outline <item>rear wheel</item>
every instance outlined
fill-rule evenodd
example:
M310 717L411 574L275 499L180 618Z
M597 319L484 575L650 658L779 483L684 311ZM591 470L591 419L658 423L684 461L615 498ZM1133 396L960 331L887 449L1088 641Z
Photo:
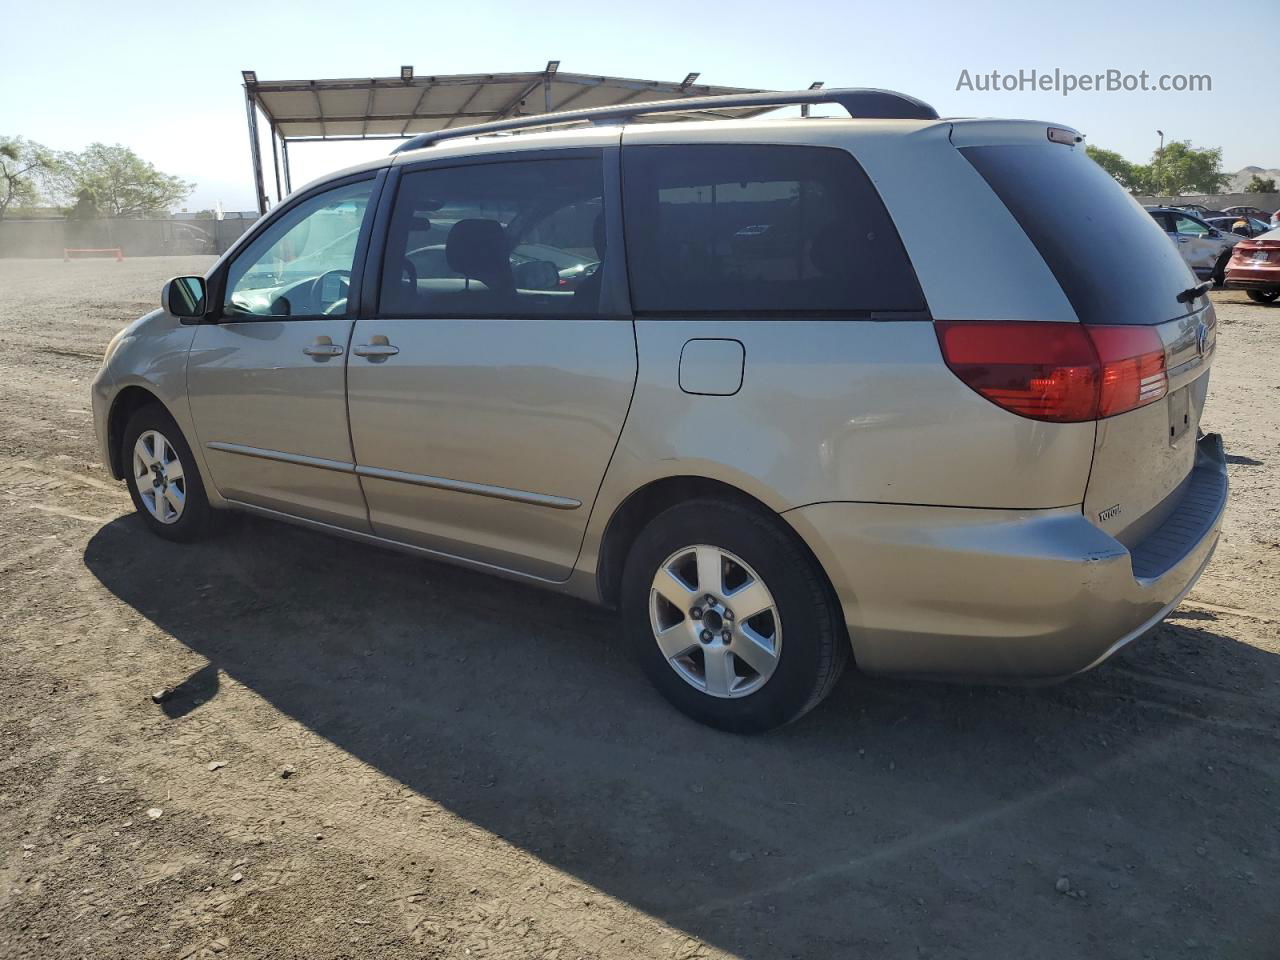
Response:
M799 718L827 695L847 662L848 646L838 607L820 570L781 522L752 507L716 500L698 500L672 507L651 521L634 543L624 570L621 603L626 635L649 678L669 701L692 718L724 730L743 733L761 732Z
M157 404L150 404L137 410L130 418L124 432L121 452L129 491L137 511L152 532L166 539L182 542L198 539L208 531L212 513L191 450L176 423L167 411Z
M1262 304L1269 304L1275 301L1280 295L1280 291L1274 290L1263 291L1255 290L1247 290L1248 297L1255 302Z

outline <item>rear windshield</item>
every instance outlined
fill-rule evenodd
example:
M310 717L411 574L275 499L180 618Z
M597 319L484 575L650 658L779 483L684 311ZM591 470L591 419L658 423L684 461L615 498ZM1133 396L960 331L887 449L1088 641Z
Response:
M1197 282L1170 239L1145 210L1133 200L1111 176L1082 152L1047 143L964 147L959 150L981 174L1038 249L1083 323L1097 324L1158 324L1186 314L1189 309L1177 300L1177 295Z

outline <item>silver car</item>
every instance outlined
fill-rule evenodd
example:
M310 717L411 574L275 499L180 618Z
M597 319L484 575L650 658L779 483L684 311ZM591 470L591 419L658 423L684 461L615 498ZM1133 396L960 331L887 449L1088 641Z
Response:
M103 457L155 535L186 542L216 529L225 510L241 510L539 585L619 609L625 639L657 689L691 717L731 731L760 731L798 718L830 692L850 656L865 673L994 680L1058 680L1086 671L1163 620L1203 572L1217 541L1228 489L1221 440L1198 433L1217 336L1213 305L1153 219L1085 155L1074 130L1026 121L940 120L929 106L897 93L841 90L718 99L710 107L810 101L842 104L852 117L626 123L662 104L543 116L423 136L387 158L352 168L296 191L202 276L171 280L157 309L113 339L91 392ZM525 255L542 248L596 269L567 285L556 260ZM586 119L607 123L498 136L535 120L539 128ZM444 256L410 256L440 244Z
M1199 217L1180 208L1148 208L1148 213L1164 230L1176 247L1181 257L1199 278L1212 280L1215 285L1221 287L1225 282L1225 271L1235 245L1242 238L1228 229L1219 229Z

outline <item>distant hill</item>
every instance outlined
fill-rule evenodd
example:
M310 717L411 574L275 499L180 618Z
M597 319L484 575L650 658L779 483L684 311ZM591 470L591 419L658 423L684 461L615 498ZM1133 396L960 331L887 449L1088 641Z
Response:
M1230 179L1223 192L1235 193L1244 192L1246 185L1256 175L1263 179L1272 178L1280 185L1280 169L1266 169L1256 166L1247 166L1229 175Z

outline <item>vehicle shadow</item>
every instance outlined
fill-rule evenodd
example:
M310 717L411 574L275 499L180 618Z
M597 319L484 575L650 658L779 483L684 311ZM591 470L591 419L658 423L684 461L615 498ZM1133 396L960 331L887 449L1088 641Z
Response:
M559 869L697 938L741 956L1137 956L1166 947L1181 957L1187 942L1241 948L1204 955L1260 956L1277 892L1251 878L1277 875L1276 807L1278 710L1258 695L1280 682L1280 658L1229 637L1213 621L1175 621L1101 670L1054 688L977 688L865 679L851 672L823 706L787 729L755 739L725 735L689 722L655 695L621 649L615 615L554 594L265 521L247 520L212 542L184 548L151 538L133 516L102 527L86 546L85 564L107 589L235 680L363 762ZM166 590L153 589L156 568L166 570ZM205 674L201 696L217 695ZM1054 887L1069 875L1071 896Z

